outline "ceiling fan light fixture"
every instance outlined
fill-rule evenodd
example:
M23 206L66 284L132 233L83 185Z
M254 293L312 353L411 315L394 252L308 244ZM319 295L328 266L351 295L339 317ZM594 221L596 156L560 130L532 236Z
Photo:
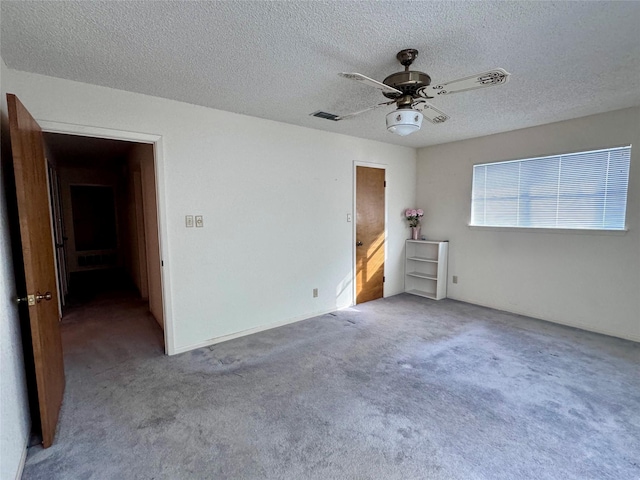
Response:
M386 115L386 123L388 131L401 136L405 136L420 130L423 118L423 115L420 111L412 109L398 109Z

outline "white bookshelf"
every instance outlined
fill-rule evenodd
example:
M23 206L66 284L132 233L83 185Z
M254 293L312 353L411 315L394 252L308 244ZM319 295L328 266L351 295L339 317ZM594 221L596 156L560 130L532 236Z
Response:
M447 280L447 270L448 242L444 241L412 240L406 240L405 255L405 292L436 300L446 298Z

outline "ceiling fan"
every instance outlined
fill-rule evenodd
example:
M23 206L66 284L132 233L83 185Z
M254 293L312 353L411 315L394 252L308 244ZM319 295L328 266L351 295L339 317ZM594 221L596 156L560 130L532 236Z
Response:
M396 56L399 62L405 67L404 71L393 73L380 82L359 73L339 73L342 77L357 81L380 90L389 100L346 115L336 115L320 111L310 114L318 117L336 121L348 119L377 108L390 105L396 103L397 109L386 115L387 129L393 133L404 136L419 130L421 126L423 117L435 124L446 122L450 117L427 101L438 96L505 84L510 74L502 68L498 68L456 80L432 85L430 76L425 73L408 69L418 56L418 49L403 49Z

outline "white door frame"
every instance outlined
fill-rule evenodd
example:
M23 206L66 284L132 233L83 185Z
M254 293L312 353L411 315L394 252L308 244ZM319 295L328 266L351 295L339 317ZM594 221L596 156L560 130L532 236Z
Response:
M356 305L357 290L356 279L357 269L356 248L355 244L357 240L356 236L357 232L356 228L357 224L357 166L373 168L377 168L385 170L385 183L387 180L387 164L382 164L359 161L353 161L353 203L352 210L353 214L352 231L352 299L351 306ZM386 271L387 259L388 219L388 201L387 188L385 188L385 203L384 220L385 224L384 237L384 255L385 269ZM386 289L383 282L383 299L386 295ZM386 276L384 272L382 276Z
M175 352L175 341L174 328L171 304L170 271L170 265L166 261L169 257L167 209L165 200L166 196L164 178L165 166L163 148L163 139L161 135L125 131L112 129L36 119L43 132L66 134L89 137L129 141L139 143L152 144L154 153L154 168L156 188L156 195L158 222L158 238L160 247L161 267L161 279L164 332L165 353L172 356Z

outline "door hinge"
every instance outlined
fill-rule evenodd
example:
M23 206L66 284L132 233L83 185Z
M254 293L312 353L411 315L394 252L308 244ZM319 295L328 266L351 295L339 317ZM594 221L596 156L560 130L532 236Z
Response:
M387 185L387 183L385 180L384 182L384 187L388 186Z
M383 283L386 282L386 278L387 277L383 276Z
M164 266L164 262L162 260L161 262L161 266Z

